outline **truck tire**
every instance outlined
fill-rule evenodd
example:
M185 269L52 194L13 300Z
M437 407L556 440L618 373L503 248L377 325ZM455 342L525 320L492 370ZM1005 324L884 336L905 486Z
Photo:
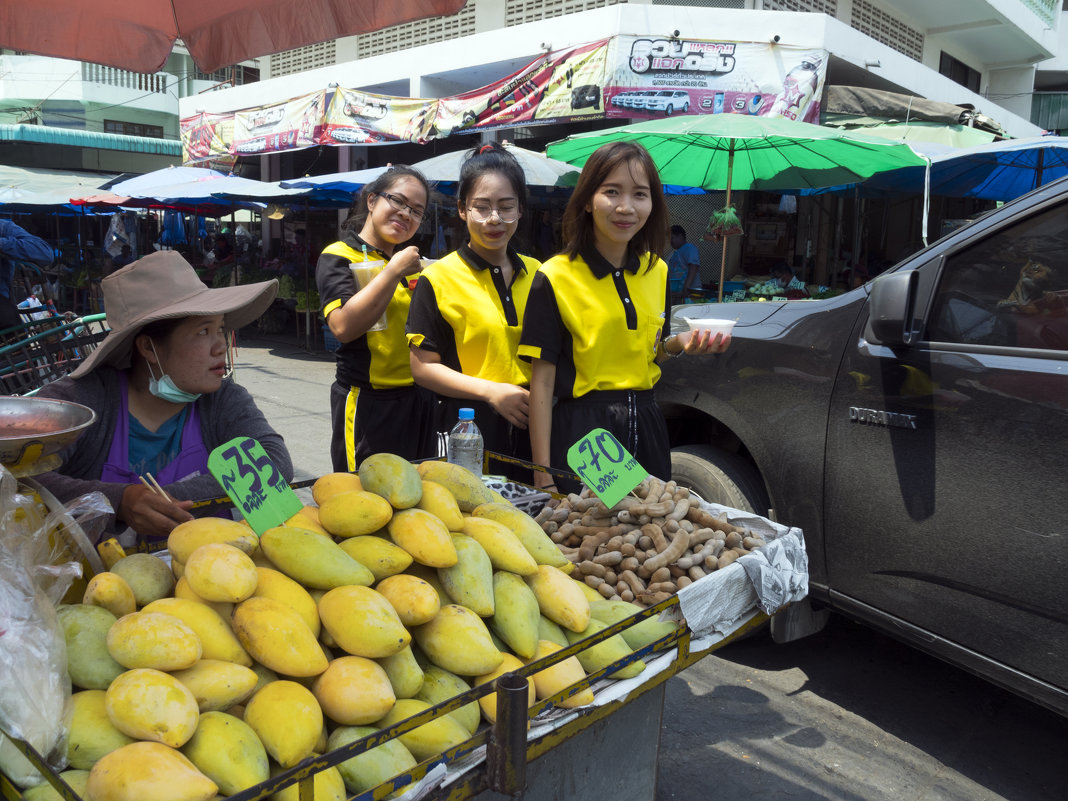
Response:
M672 477L681 486L688 487L706 501L764 516L768 514L769 504L766 491L758 472L752 464L736 454L708 445L688 445L672 449Z

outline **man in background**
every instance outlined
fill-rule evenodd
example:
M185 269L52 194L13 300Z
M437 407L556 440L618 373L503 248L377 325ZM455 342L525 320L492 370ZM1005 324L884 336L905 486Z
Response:
M670 289L673 304L680 304L689 290L693 288L700 288L699 270L700 266L699 256L696 246L687 241L685 230L679 225L673 225L670 230L670 243L674 251L668 259Z
M4 329L20 324L22 320L17 309L17 301L14 295L14 279L15 261L26 261L45 267L53 262L53 250L45 241L29 233L11 221L0 218L0 329Z

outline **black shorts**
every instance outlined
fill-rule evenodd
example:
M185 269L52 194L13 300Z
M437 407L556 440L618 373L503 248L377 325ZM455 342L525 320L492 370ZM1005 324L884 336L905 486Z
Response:
M565 459L568 449L595 428L602 428L613 434L650 475L667 480L671 477L670 443L664 416L656 403L654 391L621 390L593 392L578 398L560 399L554 407L551 433L550 452L552 466L570 469ZM563 491L574 491L574 487L565 487L558 481L558 487Z
M411 460L437 456L437 439L435 427L435 399L433 393L418 386L380 390L349 387L336 381L332 384L330 397L332 423L331 458L334 471L354 473L365 458L375 453L392 453Z
M459 408L473 408L476 422L483 437L485 450L526 461L531 461L531 449L528 429L517 429L485 402L459 399L439 396L439 422L438 429L445 444L449 432L458 420ZM489 465L492 474L502 474L511 480L531 485L533 479L532 470L498 462L494 462Z

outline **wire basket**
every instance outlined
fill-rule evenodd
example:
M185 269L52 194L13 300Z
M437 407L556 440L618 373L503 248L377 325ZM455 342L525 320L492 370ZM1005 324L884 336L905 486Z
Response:
M64 317L49 317L31 321L0 333L0 394L15 395L30 395L45 385L72 372L96 347L108 332L103 313L65 321Z

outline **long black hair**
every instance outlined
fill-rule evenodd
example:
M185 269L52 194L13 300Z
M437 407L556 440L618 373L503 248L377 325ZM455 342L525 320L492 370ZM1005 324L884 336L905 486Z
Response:
M357 234L361 231L368 216L368 199L373 195L379 195L390 190L403 176L412 177L422 185L426 193L428 203L430 196L430 187L426 178L419 170L407 165L393 165L371 182L363 186L361 190L354 200L347 217L341 227L343 233Z
M651 212L645 223L628 244L629 250L639 255L648 252L661 257L666 246L669 215L661 181L656 167L647 150L639 144L629 141L619 141L600 146L589 158L583 167L575 188L562 216L562 232L565 252L572 258L577 257L582 249L594 246L594 226L591 214L586 210L597 190L607 179L611 172L621 165L627 165L633 171L636 166L642 167L648 181L652 200Z
M527 205L527 189L524 171L514 156L500 144L489 143L471 150L461 167L460 176L457 192L457 199L459 207L464 209L478 179L488 173L497 172L504 176L510 183L517 197L521 213L525 213Z

